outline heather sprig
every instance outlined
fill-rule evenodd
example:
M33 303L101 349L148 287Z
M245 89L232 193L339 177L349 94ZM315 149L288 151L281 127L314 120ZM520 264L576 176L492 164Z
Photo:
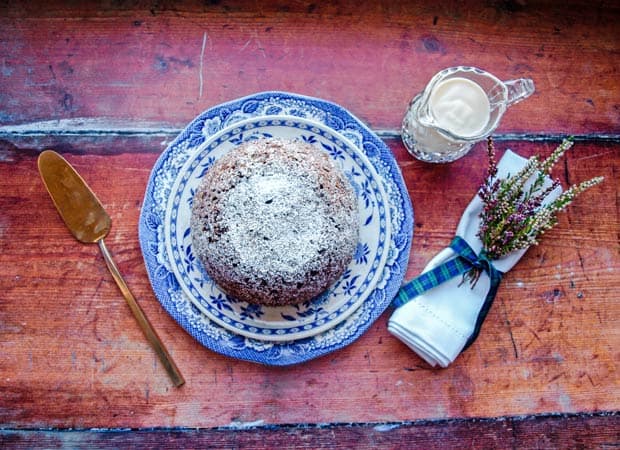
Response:
M589 188L603 181L603 177L598 177L572 186L553 201L543 204L545 198L561 183L556 179L546 184L552 167L573 144L571 140L564 140L549 157L542 161L536 156L531 157L521 170L504 178L497 178L497 168L493 141L489 138L487 147L489 163L487 176L478 194L484 204L480 215L481 223L478 234L482 242L484 252L489 259L494 260L510 253L538 243L539 237L557 223L557 213L563 210L580 194Z

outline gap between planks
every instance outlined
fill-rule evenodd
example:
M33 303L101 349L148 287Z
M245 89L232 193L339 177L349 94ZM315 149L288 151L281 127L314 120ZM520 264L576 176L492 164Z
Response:
M92 118L76 118L36 122L14 125L8 125L0 126L0 139L7 139L24 137L83 136L132 136L136 137L147 136L157 136L168 137L177 135L184 129L166 125L151 123L133 123L109 121ZM492 135L495 141L516 141L549 142L559 141L570 136L576 141L613 142L620 142L620 134L610 133L571 134L548 133L500 133ZM400 139L401 134L399 129L372 129L378 136L385 139Z
M319 429L352 428L370 428L380 432L389 431L400 428L429 426L436 425L447 425L491 423L523 423L541 421L564 421L590 419L600 419L619 420L620 411L597 411L595 412L569 413L548 413L525 415L490 417L440 419L424 419L388 422L355 422L266 424L261 421L242 423L235 422L226 425L211 427L146 427L142 428L122 427L70 428L47 427L43 428L30 427L18 428L0 427L0 434L14 432L82 432L105 433L123 433L141 431L159 432L214 431L270 430Z

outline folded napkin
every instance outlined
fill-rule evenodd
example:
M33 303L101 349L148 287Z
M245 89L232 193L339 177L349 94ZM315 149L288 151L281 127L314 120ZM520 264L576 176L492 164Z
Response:
M502 275L513 267L528 249L513 252L497 260L488 261L480 253L483 245L477 235L480 223L479 214L482 208L482 200L476 195L465 210L457 228L456 236L451 245L440 252L429 262L422 272L427 274L404 284L393 304L397 307L388 322L388 331L401 340L432 366L446 367L475 340L492 303ZM516 174L528 161L507 149L498 166L497 178ZM483 269L477 282L473 287L459 275L474 267ZM556 199L562 191L559 186L548 195L543 203L548 203ZM546 179L546 187L552 183L551 179Z

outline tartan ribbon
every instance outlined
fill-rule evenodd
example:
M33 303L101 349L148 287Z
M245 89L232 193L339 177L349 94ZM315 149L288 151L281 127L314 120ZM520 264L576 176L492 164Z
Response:
M419 295L455 277L466 273L473 269L484 271L490 276L490 287L477 319L473 334L469 338L464 349L471 345L478 335L482 324L495 298L503 273L495 268L484 251L477 255L467 242L459 236L455 236L450 245L451 249L455 252L457 256L424 273L404 284L399 291L397 297L393 300L392 305L397 308L409 302Z

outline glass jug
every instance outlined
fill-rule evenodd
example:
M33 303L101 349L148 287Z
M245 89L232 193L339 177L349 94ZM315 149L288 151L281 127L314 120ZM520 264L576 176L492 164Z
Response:
M478 142L488 137L497 127L507 107L530 96L535 90L533 80L524 78L506 81L501 81L490 73L474 67L459 66L445 69L435 75L422 92L413 98L408 107L402 125L402 140L409 152L415 157L421 160L434 163L451 162L463 156Z

